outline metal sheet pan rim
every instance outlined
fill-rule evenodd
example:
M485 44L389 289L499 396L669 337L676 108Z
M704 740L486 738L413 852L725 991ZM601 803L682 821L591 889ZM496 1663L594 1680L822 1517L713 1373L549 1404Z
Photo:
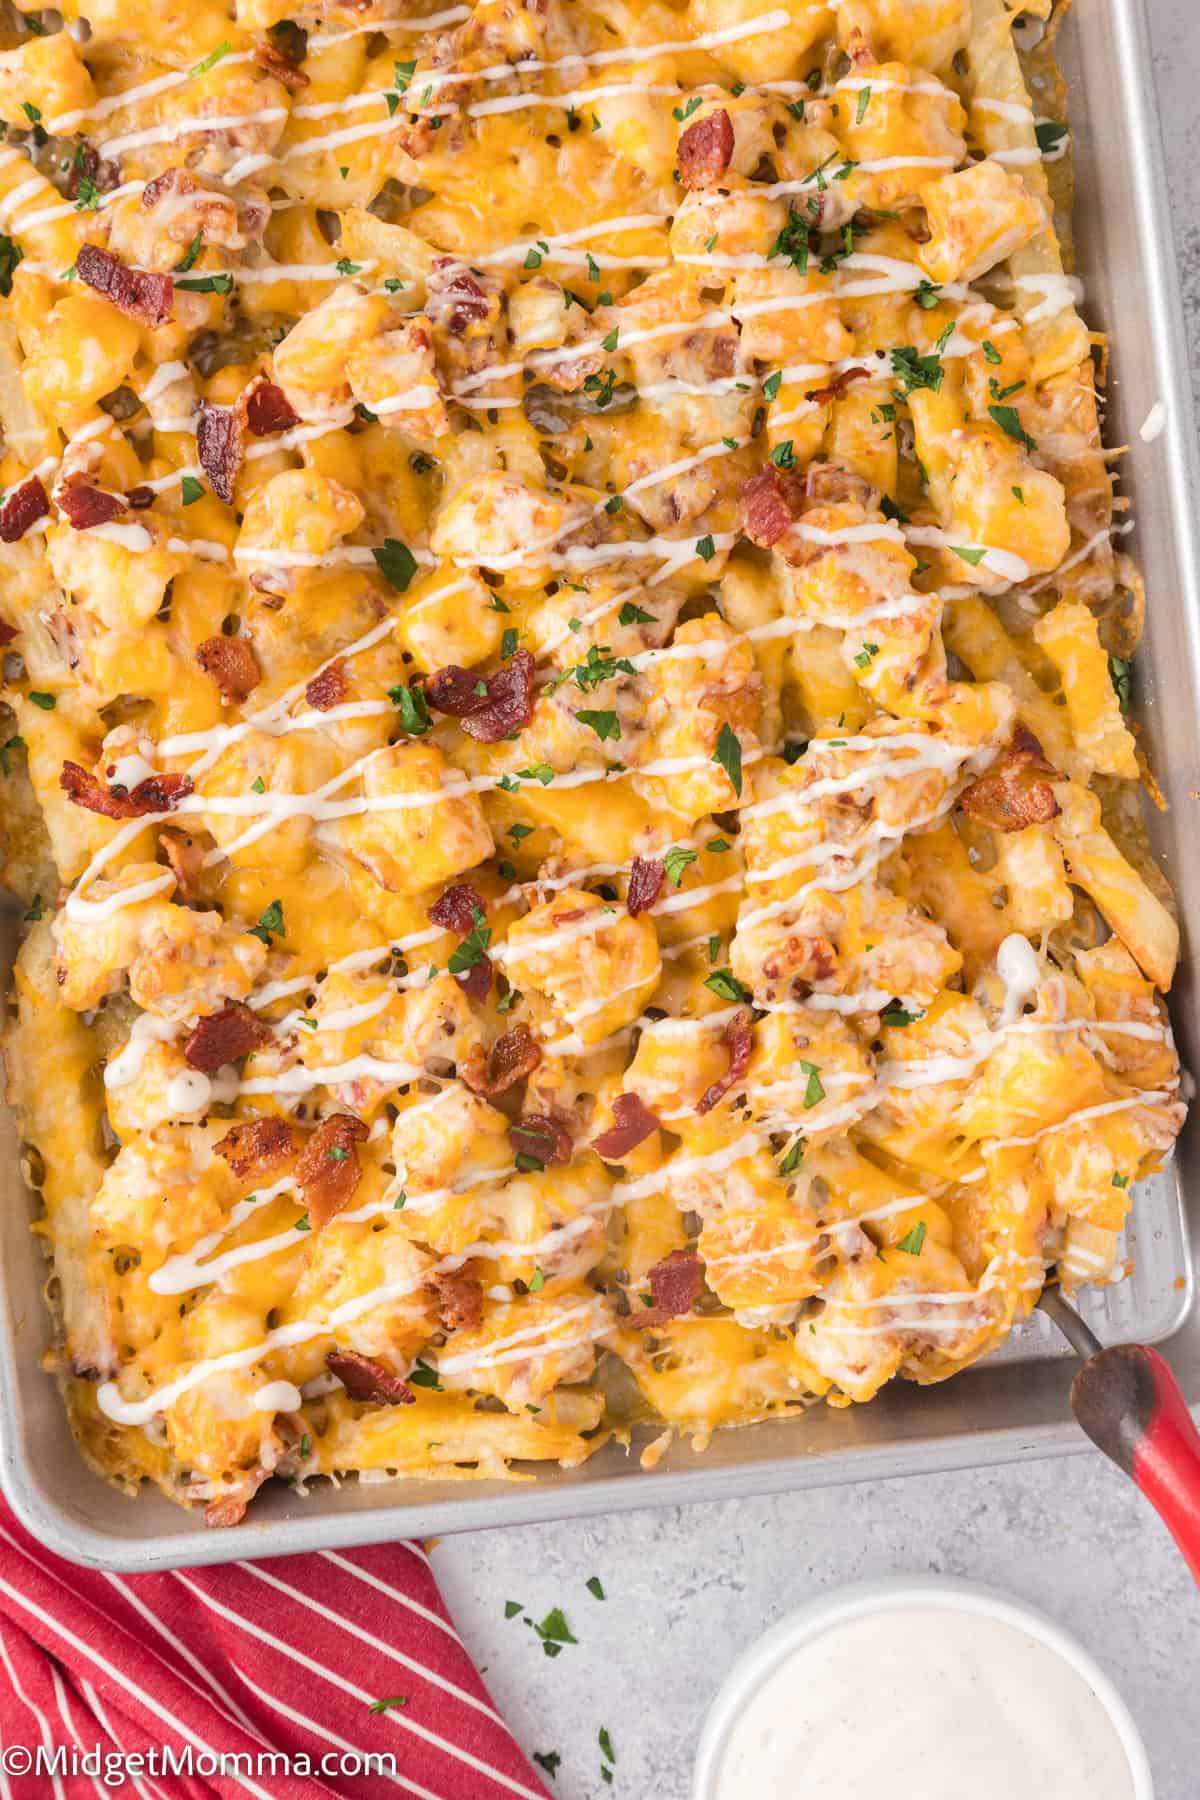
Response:
M644 1474L631 1459L626 1470L575 1480L459 1488L434 1497L419 1482L404 1484L404 1502L385 1497L347 1509L323 1486L288 1518L253 1517L236 1530L213 1533L157 1496L125 1501L79 1461L58 1396L28 1348L31 1335L41 1341L43 1304L30 1259L7 1255L0 1279L0 1482L18 1517L45 1547L75 1561L122 1572L158 1570L386 1541L394 1538L565 1518L1014 1461L1083 1450L1087 1445L1070 1418L1065 1367L1050 1361L1023 1365L1019 1374L967 1375L952 1383L978 1382L972 1393L1005 1396L1009 1422L977 1423L969 1429L930 1429L930 1389L914 1392L910 1407L871 1406L854 1445L814 1451L799 1421L779 1428L795 1434L795 1449L781 1456L698 1458L685 1467ZM1111 308L1119 370L1123 340L1148 329L1158 395L1170 398L1160 452L1170 508L1169 535L1177 580L1174 593L1151 589L1151 606L1175 606L1191 667L1150 671L1165 693L1184 684L1183 704L1200 692L1200 563L1191 510L1200 482L1186 350L1143 0L1077 0L1078 28L1107 34L1110 56L1120 73L1118 119L1104 119L1104 162L1128 169L1133 198L1115 229L1136 245L1142 261L1145 314ZM1200 1315L1193 1306L1169 1340L1189 1399L1200 1404ZM10 1194L21 1191L14 1141L12 1160L0 1162L0 1175ZM56 1480L48 1479L35 1465L49 1449L58 1459ZM1028 1401L1028 1419L1020 1423L1013 1379ZM120 1531L96 1522L122 1506ZM1184 725L1175 700L1168 699L1175 728ZM1200 1220L1200 1189L1192 1199L1193 1222ZM1151 454L1133 445L1133 467ZM1200 789L1200 749L1192 753ZM1195 909L1200 913L1200 861ZM749 1442L742 1432L722 1436Z

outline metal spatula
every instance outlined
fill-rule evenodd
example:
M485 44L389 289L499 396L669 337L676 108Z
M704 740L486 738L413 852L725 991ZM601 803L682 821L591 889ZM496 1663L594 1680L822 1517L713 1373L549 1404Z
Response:
M1070 1389L1072 1409L1083 1430L1133 1481L1158 1512L1180 1548L1196 1581L1200 1584L1200 1436L1175 1377L1165 1359L1153 1348L1132 1344L1105 1347L1056 1286L1046 1286L1038 1302L1083 1361Z

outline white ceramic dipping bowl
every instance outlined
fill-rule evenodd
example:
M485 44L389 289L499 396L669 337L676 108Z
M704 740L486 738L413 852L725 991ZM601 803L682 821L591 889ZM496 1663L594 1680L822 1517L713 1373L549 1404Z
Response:
M702 1731L693 1778L692 1800L716 1800L722 1764L734 1726L755 1694L793 1652L837 1626L874 1614L907 1609L944 1608L997 1620L1026 1633L1061 1658L1089 1686L1110 1719L1128 1759L1135 1800L1154 1800L1153 1780L1145 1747L1128 1707L1110 1678L1076 1640L1040 1611L996 1589L956 1578L898 1576L841 1587L819 1596L781 1620L744 1652L716 1696Z

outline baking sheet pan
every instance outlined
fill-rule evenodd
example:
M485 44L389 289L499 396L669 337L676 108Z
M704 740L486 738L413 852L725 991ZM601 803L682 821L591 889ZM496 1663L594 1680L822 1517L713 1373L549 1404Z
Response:
M0 1478L17 1515L47 1547L75 1560L121 1570L160 1569L477 1528L1016 1460L1087 1447L1069 1412L1067 1351L1040 1313L985 1364L932 1389L895 1382L871 1405L717 1433L703 1457L676 1441L653 1474L611 1445L578 1470L544 1472L536 1482L371 1481L314 1484L307 1499L274 1484L262 1492L243 1526L215 1532L153 1491L131 1500L88 1472L75 1449L55 1384L41 1366L49 1341L42 1254L29 1229L31 1203L21 1180L13 1121L0 1117ZM1192 509L1200 490L1187 361L1142 0L1076 0L1060 40L1076 153L1076 225L1086 318L1114 335L1107 441L1131 446L1122 468L1137 527L1127 542L1144 571L1150 601L1138 673L1137 710L1170 811L1151 821L1152 839L1187 918L1200 917L1200 589ZM1200 1309L1196 1309L1188 1229L1200 1230L1200 1121L1191 1120L1168 1171L1139 1187L1128 1240L1135 1274L1119 1287L1084 1297L1083 1310L1105 1341L1134 1337L1164 1345L1191 1403L1200 1404ZM1200 1020L1193 950L1186 938L1172 1012L1184 1062L1200 1069ZM1166 411L1162 431L1144 440L1139 432L1159 402ZM3 947L7 968L17 933L11 921Z

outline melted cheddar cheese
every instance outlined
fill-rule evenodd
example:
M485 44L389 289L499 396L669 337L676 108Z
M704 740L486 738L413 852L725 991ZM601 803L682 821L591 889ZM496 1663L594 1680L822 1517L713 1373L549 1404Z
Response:
M1171 906L1129 826L1139 752L1121 700L1142 597L1123 555L1066 230L1070 186L1049 0L1041 47L1018 51L1009 0L387 0L164 0L64 0L51 30L20 0L0 51L0 502L8 878L29 906L8 1055L61 1323L60 1369L74 1426L91 1463L130 1488L145 1478L229 1524L270 1476L492 1476L578 1462L643 1419L692 1433L950 1375L995 1346L1032 1306L1052 1266L1065 1286L1116 1279L1132 1182L1161 1163L1181 1123L1180 1074L1162 1003L1178 953Z

